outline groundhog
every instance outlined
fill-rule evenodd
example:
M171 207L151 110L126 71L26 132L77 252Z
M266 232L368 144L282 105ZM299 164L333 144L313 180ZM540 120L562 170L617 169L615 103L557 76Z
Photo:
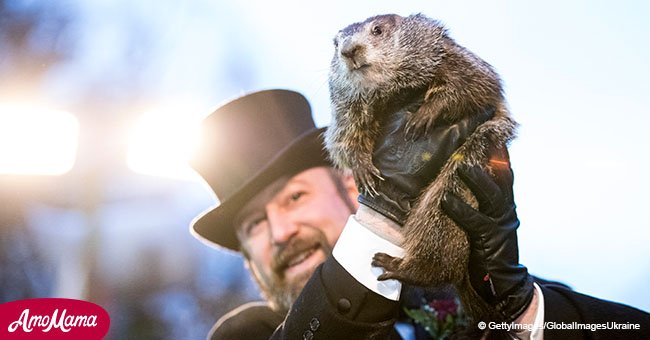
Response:
M468 270L469 248L467 235L441 211L441 198L445 192L453 192L477 209L476 199L455 173L460 165L479 166L490 172L489 150L503 148L515 137L516 122L510 118L499 77L491 65L454 41L440 22L419 14L403 17L391 14L371 17L363 22L352 24L338 32L334 40L335 52L331 64L329 83L334 122L325 133L326 146L335 165L351 169L362 192L371 195L376 194L375 183L383 179L380 172L372 163L372 153L385 116L407 109L406 131L408 138L419 138L438 122L454 123L469 116L492 110L494 116L475 130L444 165L439 174L421 193L412 208L403 227L405 256L402 260L382 253L375 254L373 265L385 268L379 280L396 279L408 284L427 287L455 286L467 314L476 321L501 318L478 295L470 285Z

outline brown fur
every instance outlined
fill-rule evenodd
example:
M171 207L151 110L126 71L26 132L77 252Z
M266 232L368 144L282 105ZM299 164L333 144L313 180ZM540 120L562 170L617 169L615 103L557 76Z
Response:
M428 287L452 284L458 291L466 311L477 320L496 319L494 311L484 303L470 285L467 268L469 255L467 235L440 210L440 202L444 193L449 191L457 194L467 202L477 207L475 198L455 173L462 164L490 169L488 150L493 147L503 147L515 136L516 124L509 116L499 77L490 65L451 39L446 30L439 22L419 14L406 17L387 15L372 17L361 23L355 23L340 31L335 39L336 51L332 61L329 80L334 122L326 133L326 145L333 161L337 166L351 169L362 191L371 195L375 194L375 181L382 180L380 172L372 163L372 153L384 116L415 103L422 103L416 111L409 113L406 130L413 139L423 134L439 120L453 122L490 109L495 110L494 117L476 129L443 167L440 173L421 194L411 211L403 228L405 256L402 260L379 252L373 260L373 264L386 269L379 279L397 279L405 283Z

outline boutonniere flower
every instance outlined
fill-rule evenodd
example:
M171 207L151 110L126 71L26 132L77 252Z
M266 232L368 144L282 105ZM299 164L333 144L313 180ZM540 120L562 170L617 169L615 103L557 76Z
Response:
M424 328L433 339L448 339L454 332L467 327L467 318L463 311L458 299L452 299L445 299L426 301L418 308L411 309L404 308L407 315Z

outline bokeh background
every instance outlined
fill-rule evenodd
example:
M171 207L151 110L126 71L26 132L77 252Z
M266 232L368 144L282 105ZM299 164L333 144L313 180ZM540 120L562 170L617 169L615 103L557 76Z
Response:
M643 1L548 1L535 3L516 1L301 1L133 0L0 0L0 133L0 248L0 303L32 297L68 297L90 300L107 308L111 317L110 339L202 339L219 316L243 302L260 298L238 256L205 246L190 236L187 227L194 216L217 202L203 182L182 164L195 134L195 125L219 104L247 92L271 88L290 88L304 93L311 101L318 126L330 122L327 77L333 35L346 25L382 13L410 14L420 12L445 22L454 38L492 64L502 76L513 115L521 124L518 139L511 144L511 158L516 175L515 190L521 224L519 235L521 261L535 274L566 283L581 292L650 310L650 223L648 218L650 95L650 5ZM64 163L51 171L15 166L15 154ZM55 123L61 115L52 109L66 111L75 119L67 131ZM77 144L57 159L57 140L71 138ZM35 117L7 105L31 105ZM27 124L17 125L18 117L27 117Z

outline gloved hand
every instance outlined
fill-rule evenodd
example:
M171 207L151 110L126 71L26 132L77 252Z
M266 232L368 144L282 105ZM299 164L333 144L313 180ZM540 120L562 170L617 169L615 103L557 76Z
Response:
M383 124L381 135L377 138L373 155L373 164L380 170L383 180L376 180L376 187L378 194L374 196L363 194L359 194L359 202L387 217L401 226L405 221L412 204L422 191L438 174L443 166L454 152L479 125L493 117L494 110L489 110L480 114L475 114L454 124L450 124L438 119L433 127L424 135L412 140L405 130L406 122L409 114L406 110L416 111L417 106L404 109L388 116Z
M517 237L516 230L520 224L516 214L512 188L513 178L507 151L501 149L492 151L490 163L494 173L494 179L487 173L478 167L462 168L457 173L475 196L479 205L478 212L453 194L447 192L442 201L442 208L447 215L467 232L470 245L469 273L472 286L487 303L493 306L508 321L513 321L524 312L532 300L534 293L533 281L525 266L519 264Z

